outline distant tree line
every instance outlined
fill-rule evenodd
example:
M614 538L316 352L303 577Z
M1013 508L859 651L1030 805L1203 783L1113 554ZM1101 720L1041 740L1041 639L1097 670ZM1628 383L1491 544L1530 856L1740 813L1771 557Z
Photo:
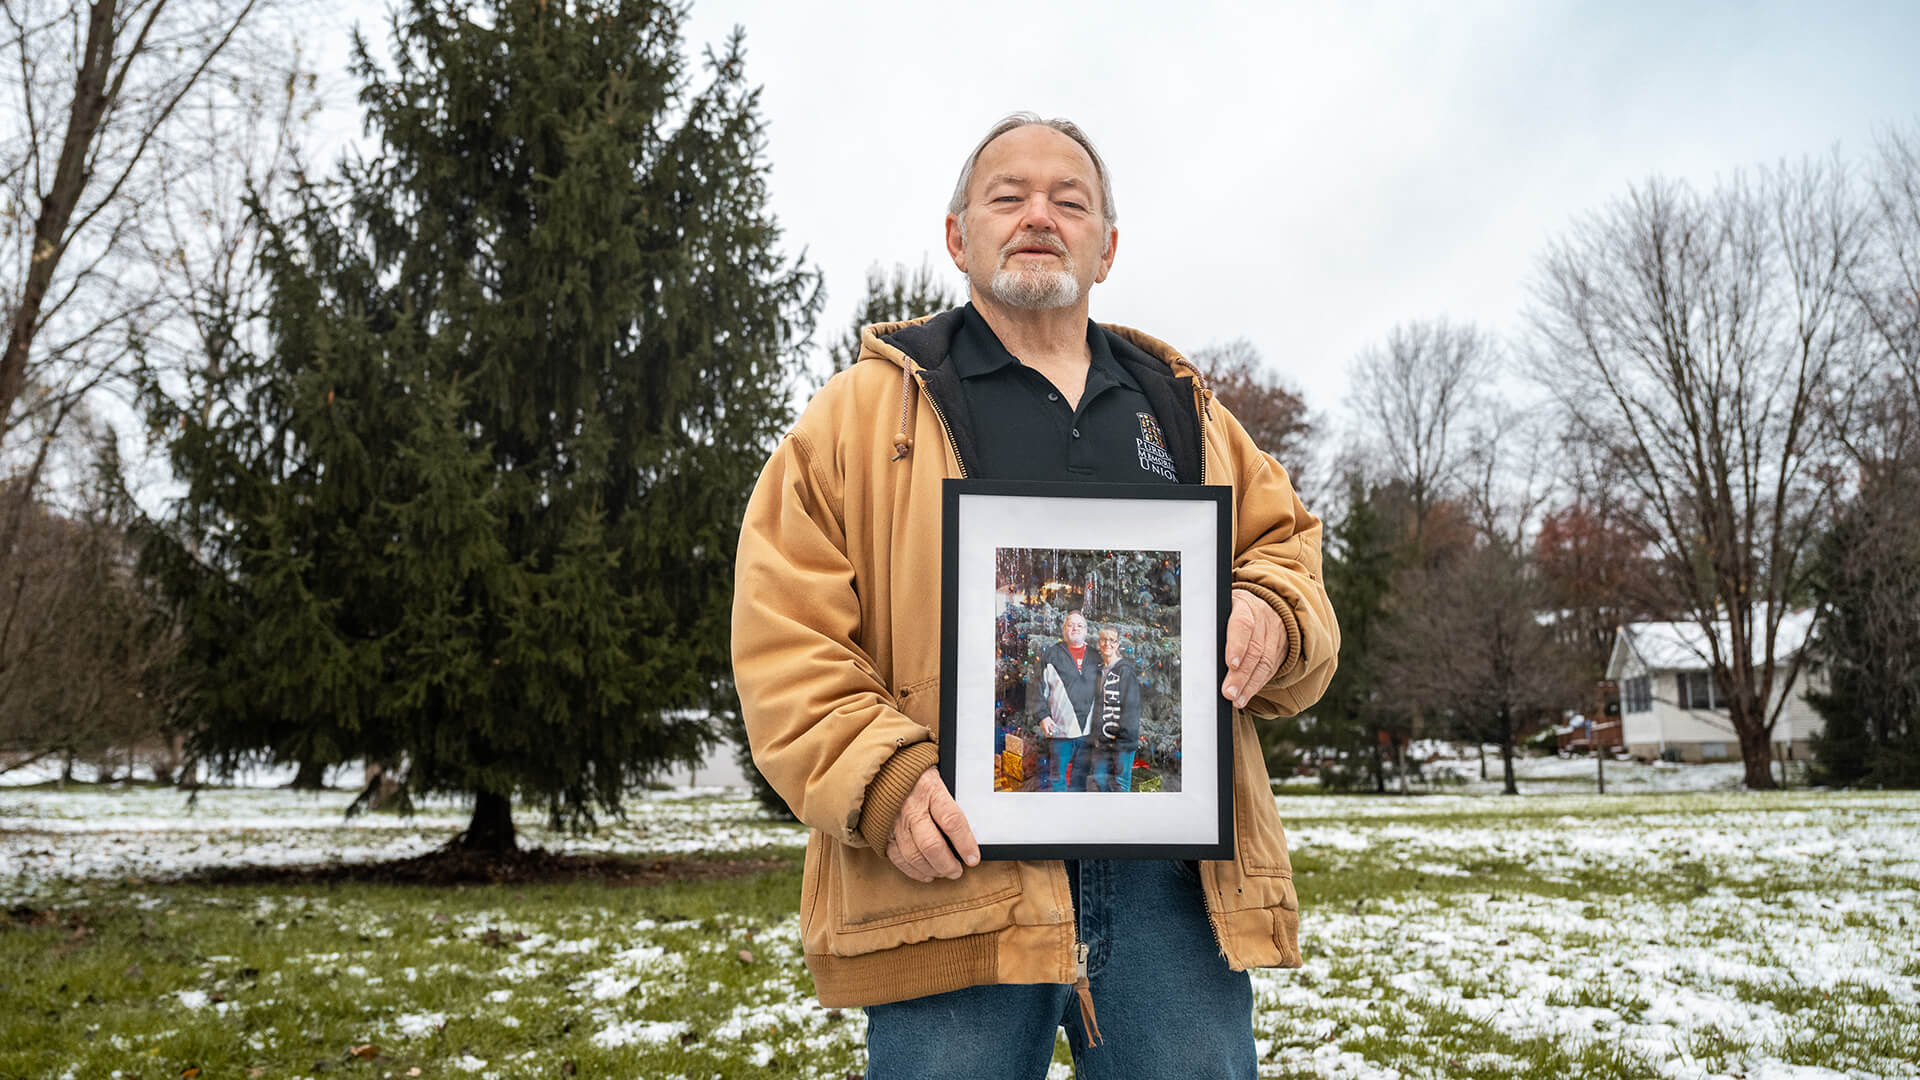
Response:
M733 738L750 773L726 656L732 558L745 495L804 386L821 302L818 271L789 255L767 205L765 136L739 35L688 62L674 3L398 4L386 63L356 42L354 69L371 149L315 171L297 150L315 88L296 51L269 40L250 0L148 3L8 4L22 137L0 147L7 342L0 385L0 769L49 760L120 766L130 745L173 747L163 771L185 780L267 761L316 774L349 761L375 762L407 794L459 793L475 800L466 847L511 850L514 799L576 826L621 809L623 794ZM1333 686L1310 714L1260 726L1273 770L1314 769L1328 785L1382 791L1407 784L1416 740L1441 737L1500 747L1507 790L1523 733L1605 705L1595 697L1619 624L1647 618L1693 622L1754 788L1773 786L1769 752L1785 686L1821 671L1817 779L1831 784L1920 785L1920 134L1889 132L1869 160L1779 164L1699 188L1658 178L1636 185L1544 244L1523 331L1510 339L1440 316L1399 322L1356 358L1342 410L1316 414L1271 358L1248 339L1196 344L1194 365L1325 519L1325 570L1345 642ZM876 268L827 351L832 372L856 361L862 326L925 316L965 299L925 263ZM131 403L168 475L126 461L106 395ZM1801 608L1815 612L1815 649L1786 649L1782 621ZM144 482L163 491L164 512L144 514L130 493Z
M1327 783L1384 788L1410 738L1438 736L1499 744L1510 758L1517 722L1546 723L1577 709L1593 713L1617 626L1636 620L1673 620L1698 626L1705 668L1740 749L1748 788L1772 788L1772 737L1790 691L1819 670L1828 689L1810 696L1826 727L1814 741L1816 781L1833 784L1920 785L1920 615L1920 513L1913 486L1920 453L1920 135L1892 131L1864 166L1837 160L1784 164L1727 180L1706 191L1658 178L1638 185L1550 242L1535 280L1526 334L1507 344L1440 320L1401 324L1358 360L1349 407L1354 434L1320 506L1328 508L1327 579L1345 636L1339 670L1326 698L1308 719L1270 726L1270 742L1322 759ZM1802 650L1781 633L1788 614L1812 610L1813 646Z

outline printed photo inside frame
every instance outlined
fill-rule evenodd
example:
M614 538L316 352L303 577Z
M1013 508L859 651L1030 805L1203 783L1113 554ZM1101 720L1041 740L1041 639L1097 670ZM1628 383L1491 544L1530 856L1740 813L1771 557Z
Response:
M1091 485L948 479L944 491L943 640L941 770L987 858L1153 858L1214 859L1231 858L1231 708L1217 689L1224 679L1223 634L1230 605L1231 489L1211 486Z

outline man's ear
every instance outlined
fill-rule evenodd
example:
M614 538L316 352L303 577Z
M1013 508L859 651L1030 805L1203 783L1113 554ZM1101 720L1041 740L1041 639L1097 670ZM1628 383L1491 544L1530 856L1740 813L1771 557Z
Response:
M1110 270L1117 252L1118 240L1118 232L1117 227L1109 227L1106 245L1097 271L1094 279L1095 283L1104 282Z
M958 216L950 213L945 217L945 228L946 246L953 263L963 274L967 274L964 245L960 230Z

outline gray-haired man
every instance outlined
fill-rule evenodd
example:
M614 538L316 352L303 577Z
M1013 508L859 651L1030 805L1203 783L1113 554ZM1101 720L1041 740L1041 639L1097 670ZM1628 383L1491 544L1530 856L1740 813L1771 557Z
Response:
M1075 125L1020 113L996 125L966 159L945 223L947 250L969 281L971 303L957 311L865 330L858 362L821 388L763 473L743 522L734 613L735 674L757 765L812 829L801 901L803 947L822 1004L868 1006L869 1077L1044 1077L1063 1023L1083 1077L1255 1076L1249 966L1298 966L1297 911L1285 841L1248 714L1292 714L1317 700L1332 674L1339 636L1320 576L1319 523L1296 498L1285 472L1251 440L1178 351L1139 331L1089 321L1088 291L1112 269L1119 242L1110 176L1090 141ZM957 476L1214 484L1232 488L1235 525L1223 695L1234 703L1234 859L1198 864L1156 860L979 862L978 844L938 774L941 480Z

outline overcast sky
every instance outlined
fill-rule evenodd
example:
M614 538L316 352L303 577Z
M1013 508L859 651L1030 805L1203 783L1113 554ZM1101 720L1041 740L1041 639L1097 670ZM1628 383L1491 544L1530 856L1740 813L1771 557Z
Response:
M1707 185L1739 168L1836 150L1861 160L1879 131L1920 121L1920 2L1676 4L1423 3L1294 5L1265 3L797 2L790 0L695 0L685 37L692 52L744 26L749 77L763 86L773 204L793 253L803 247L825 274L827 297L819 338L836 337L862 295L869 265L930 261L958 286L942 244L942 213L962 159L993 120L1017 108L1077 120L1099 144L1114 178L1121 241L1112 275L1091 297L1094 318L1138 327L1187 351L1243 335L1320 411L1341 405L1349 360L1398 321L1446 314L1510 335L1521 328L1530 273L1546 242L1574 220L1654 173ZM383 6L361 2L348 9L376 32ZM344 57L345 15L320 53ZM340 120L357 125L348 96Z

